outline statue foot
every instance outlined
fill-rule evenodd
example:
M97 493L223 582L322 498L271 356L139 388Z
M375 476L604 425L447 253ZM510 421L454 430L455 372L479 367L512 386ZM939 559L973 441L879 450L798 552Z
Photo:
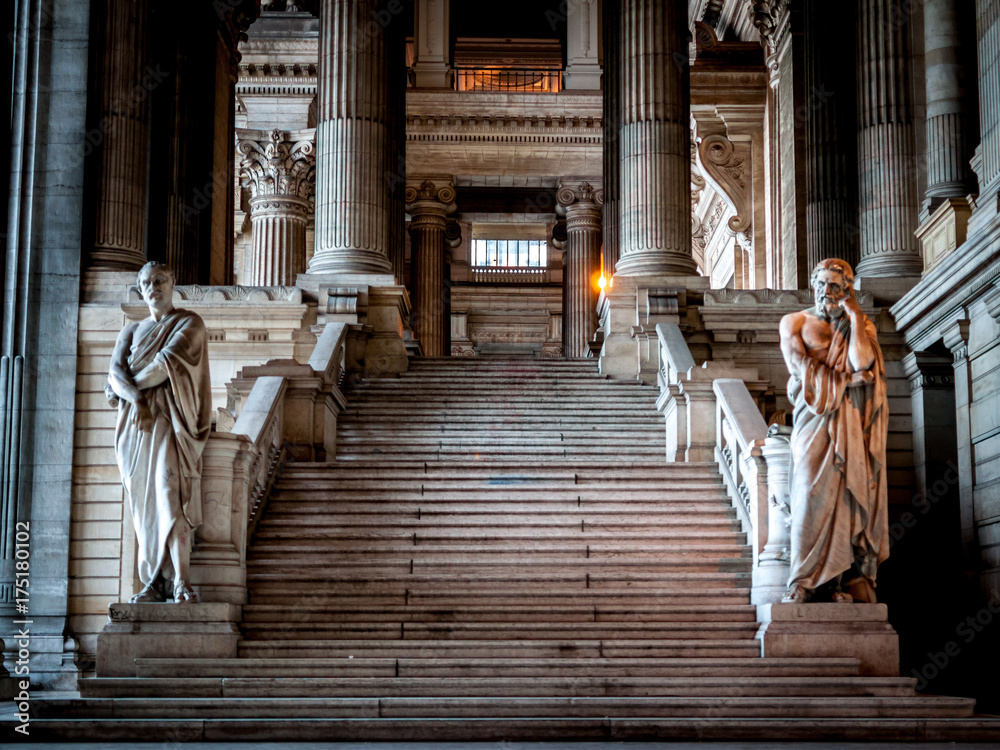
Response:
M831 596L831 602L838 603L853 603L853 597L849 593L842 591L836 591Z
M809 590L804 587L799 585L795 585L787 590L785 594L782 598L782 603L804 603L808 600L809 594Z
M182 580L178 582L174 585L173 596L173 601L176 603L199 603L198 595L187 586L186 582Z
M162 602L166 600L160 591L155 585L151 583L138 593L130 598L130 603L139 603Z

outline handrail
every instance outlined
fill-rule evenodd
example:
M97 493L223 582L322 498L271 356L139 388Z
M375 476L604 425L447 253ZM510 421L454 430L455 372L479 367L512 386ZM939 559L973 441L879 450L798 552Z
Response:
M248 535L255 528L274 474L278 467L282 449L284 399L287 386L285 377L265 376L257 378L233 428L233 433L245 435L251 440L253 458L249 468L247 517Z

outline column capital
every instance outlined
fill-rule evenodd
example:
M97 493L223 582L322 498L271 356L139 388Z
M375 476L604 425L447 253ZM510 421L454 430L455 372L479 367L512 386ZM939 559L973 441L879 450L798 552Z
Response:
M443 216L456 210L456 192L450 178L424 178L418 183L414 181L407 184L404 195L406 210L412 215L434 214Z
M315 195L315 131L311 129L302 131L289 132L276 129L268 131L239 129L237 150L241 156L239 167L242 186L249 190L252 199L271 197L286 197L307 199Z
M593 204L599 207L604 204L604 193L601 181L594 179L573 179L571 180L561 180L556 195L557 202L561 208L567 209L576 204Z
M949 358L927 352L919 351L907 354L902 360L903 370L910 382L911 392L915 393L921 390L931 388L954 388L954 374L953 363Z

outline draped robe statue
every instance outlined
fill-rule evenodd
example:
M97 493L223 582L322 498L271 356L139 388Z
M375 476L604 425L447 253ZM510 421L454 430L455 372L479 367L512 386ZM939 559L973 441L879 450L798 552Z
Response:
M211 400L206 331L202 319L194 312L172 308L173 272L165 265L150 262L139 272L139 287L150 309L150 318L126 326L119 334L111 365L107 390L109 400L118 410L115 438L116 457L130 505L138 543L138 573L145 588L131 600L135 602L163 601L170 592L176 602L197 601L197 595L188 587L188 566L194 530L202 521L200 483L201 455L211 430Z
M794 407L790 465L791 569L785 601L799 602L821 595L833 601L875 601L874 586L878 565L889 556L885 459L888 418L885 368L874 325L859 308L853 292L853 270L844 260L831 259L821 262L811 276L817 305L812 309L786 316L781 323L781 346L790 374L787 394Z

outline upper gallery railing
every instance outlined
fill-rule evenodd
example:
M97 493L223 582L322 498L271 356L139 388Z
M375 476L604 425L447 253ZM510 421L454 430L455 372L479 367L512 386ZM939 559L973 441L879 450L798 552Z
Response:
M538 93L556 93L562 89L562 71L558 69L534 68L471 68L455 67L454 72L454 86L457 91L533 92Z

